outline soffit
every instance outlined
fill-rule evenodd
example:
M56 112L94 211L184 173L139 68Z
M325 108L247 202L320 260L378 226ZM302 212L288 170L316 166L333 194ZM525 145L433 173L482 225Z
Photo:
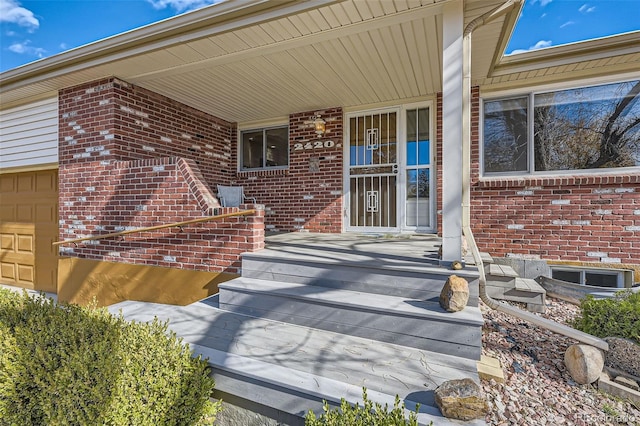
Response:
M115 76L232 122L245 122L284 116L294 112L337 106L349 107L429 97L442 90L442 6L449 0L353 0L341 1L311 0L312 5L305 9L302 2L291 2L300 8L289 13L257 13L252 22L232 29L224 22L182 33L160 41L133 44L126 50L85 61L79 61L33 78L26 84L13 84L2 92L2 107L61 89L108 76ZM503 45L505 16L479 28L474 34L473 77L476 81L487 76ZM469 0L464 2L466 23L504 2L499 0Z
M484 93L522 88L555 83L568 82L588 78L599 78L604 79L628 75L632 78L640 78L640 30L629 33L582 42L548 48L521 54L506 56L497 63L490 77L483 78L476 82L481 85Z

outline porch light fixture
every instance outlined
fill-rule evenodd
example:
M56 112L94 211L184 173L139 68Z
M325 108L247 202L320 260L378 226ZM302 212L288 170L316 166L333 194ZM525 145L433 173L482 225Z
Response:
M325 134L326 130L326 124L325 120L323 120L320 114L317 114L313 122L316 134L320 137L321 137Z

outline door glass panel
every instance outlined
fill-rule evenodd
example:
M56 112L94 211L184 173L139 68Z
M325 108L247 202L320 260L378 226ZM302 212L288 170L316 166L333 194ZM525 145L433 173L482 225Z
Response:
M351 207L350 222L351 226L392 228L397 226L396 211L396 200L397 195L396 186L397 180L395 175L390 176L366 176L352 177L350 180Z
M392 112L350 118L350 165L355 166L396 163L397 159L396 120L396 114Z
M407 111L407 166L413 166L417 165L418 155L417 157L418 147L417 126L417 111L415 109Z
M419 108L406 111L406 133L407 137L406 144L406 198L405 203L406 221L405 225L411 227L429 227L431 214L430 183L431 149L429 130L429 108Z
M429 123L429 112L428 108L423 108L418 110L418 124L419 128L418 137L418 165L429 165L431 153L430 148Z
M426 227L430 226L428 213L430 200L429 193L429 169L422 169L410 169L406 171L406 182L407 186L406 191L407 196L406 205L406 215L407 219L406 226L415 226Z

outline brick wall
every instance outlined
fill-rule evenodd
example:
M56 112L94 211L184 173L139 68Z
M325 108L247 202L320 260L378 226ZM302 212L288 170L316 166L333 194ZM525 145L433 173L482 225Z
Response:
M60 240L71 239L200 218L217 213L228 213L239 209L221 209L211 189L216 183L228 183L230 175L231 135L235 133L235 126L156 94L113 78L63 90L60 94L59 124ZM105 239L80 243L77 247L67 244L61 250L65 255L91 259L209 271L236 273L240 266L239 253L260 249L264 243L263 211L259 210L250 217L238 217L175 228L127 235L124 239Z
M86 162L65 166L60 183L60 240L67 240L202 218L205 213L231 213L238 208L217 208L209 203L213 194L194 191L193 183L199 180L192 160L172 158L108 162ZM77 247L71 244L64 245L61 250L64 255L91 259L216 272L238 273L240 266L240 253L262 249L264 242L263 209L250 216L232 217L227 219L163 229L92 241L79 242ZM240 206L249 209L257 206Z
M228 181L235 167L231 162L231 137L235 134L236 124L227 122L155 93L115 78L111 78L61 90L59 96L59 107L60 121L59 125L60 165L99 160L105 161L175 157L193 159L210 185Z
M517 257L537 259L588 262L608 264L635 265L640 264L640 171L599 174L567 175L544 178L540 177L480 178L480 152L478 127L479 119L479 93L476 87L473 92L472 163L472 227L480 249L499 257Z
M289 117L290 162L287 170L243 171L238 172L231 182L245 186L245 194L256 197L258 204L265 204L265 224L267 231L301 231L338 233L342 231L343 146L343 115L341 107L321 110L296 113ZM321 139L316 136L312 121L317 112L326 122L326 133ZM234 149L233 163L238 164Z

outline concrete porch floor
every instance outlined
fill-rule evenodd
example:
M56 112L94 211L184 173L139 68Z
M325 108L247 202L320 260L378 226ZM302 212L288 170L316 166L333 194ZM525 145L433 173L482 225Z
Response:
M265 241L265 248L293 258L303 259L312 256L317 259L318 252L322 251L322 260L329 263L342 262L353 262L379 264L379 262L400 266L416 262L437 266L439 262L438 251L442 242L439 236L431 234L365 234L353 233L331 234L298 232L300 233L283 233L267 234Z

